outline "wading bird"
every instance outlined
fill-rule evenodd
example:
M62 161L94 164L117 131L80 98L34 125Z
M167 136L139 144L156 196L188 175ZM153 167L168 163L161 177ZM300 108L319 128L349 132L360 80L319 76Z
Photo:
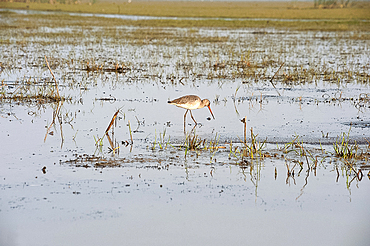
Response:
M199 109L204 107L208 107L210 112L214 119L215 119L210 107L210 100L206 99L201 100L198 96L194 95L187 95L167 102L181 108L187 109L184 116L184 130L185 128L185 124L187 112L190 111L191 117L197 126L197 123L193 117L191 110L195 109Z

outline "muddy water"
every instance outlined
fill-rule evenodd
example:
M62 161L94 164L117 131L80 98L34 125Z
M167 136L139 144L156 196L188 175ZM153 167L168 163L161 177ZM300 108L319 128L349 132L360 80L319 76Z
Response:
M363 176L356 176L343 159L335 157L332 145L340 134L349 132L351 141L357 141L361 152L368 153L367 143L370 139L369 41L360 37L362 33L302 32L268 29L225 30L221 29L139 28L120 26L114 28L114 33L104 34L105 29L94 25L87 30L81 27L49 26L31 29L2 29L1 58L2 100L0 104L1 149L0 245L134 245L216 245L235 244L285 245L292 243L303 245L366 245L369 213L369 166L368 159L350 160L356 171L362 170ZM186 132L194 131L201 139L218 140L219 150L188 151L176 147L184 142L183 116L184 110L167 104L167 100L189 94L196 94L211 101L211 107L216 119L209 120L208 108L192 112L199 123L195 128L191 118L187 117ZM241 160L230 153L230 144L235 149L243 136L243 125L239 120L247 116L247 129L252 128L259 141L267 141L264 151L275 157ZM48 94L54 88L53 81L44 59L45 54L59 84L60 95L69 99L61 103L51 103L41 99L16 100L16 95ZM315 169L313 162L293 152L285 153L280 149L297 137L318 161ZM94 140L102 137L114 114L120 108L111 138L119 151L113 153L106 136L99 147ZM25 17L0 17L3 23L15 23ZM123 73L109 71L117 62ZM86 71L87 66L103 68L97 71ZM129 125L134 139L131 145Z

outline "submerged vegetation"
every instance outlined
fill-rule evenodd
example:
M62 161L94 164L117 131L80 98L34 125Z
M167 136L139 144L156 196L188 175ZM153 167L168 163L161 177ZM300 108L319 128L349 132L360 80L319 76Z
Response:
M345 178L347 187L349 190L353 181L360 181L364 178L363 170L370 180L370 167L368 164L370 160L370 145L360 147L354 140L354 144L350 144L349 134L342 133L343 137L341 142L336 141L333 145L334 152L330 152L327 147L309 146L302 141L297 134L291 142L286 143L281 147L274 148L271 144L267 147L267 138L263 142L259 141L251 128L250 131L250 139L245 139L238 142L220 143L217 133L213 140L202 139L193 129L188 133L185 134L183 143L179 144L170 140L170 136L166 137L166 130L159 134L159 141L156 134L154 142L151 145L152 154L145 157L135 155L130 158L114 157L114 158L102 156L88 155L74 155L76 157L63 163L77 167L92 168L100 170L103 168L122 167L129 167L133 165L137 168L154 168L160 170L168 170L171 165L179 165L177 159L183 152L185 160L190 157L197 163L197 159L201 159L205 156L210 156L210 166L229 164L241 167L241 171L245 177L248 170L252 182L255 186L257 195L258 183L261 177L261 171L266 160L284 160L287 169L286 176L286 184L290 184L291 180L296 184L296 178L304 175L305 183L302 188L301 193L296 199L297 199L303 194L303 190L308 183L308 179L311 174L317 177L317 170L321 167L325 169L329 168L336 173L336 183L341 176ZM188 171L189 167L185 164L180 164ZM278 174L275 166L275 171L274 175L276 180ZM113 117L110 126L116 117L118 110ZM211 168L210 176L213 176L213 168ZM114 136L114 129L111 135ZM341 168L341 175L338 168Z

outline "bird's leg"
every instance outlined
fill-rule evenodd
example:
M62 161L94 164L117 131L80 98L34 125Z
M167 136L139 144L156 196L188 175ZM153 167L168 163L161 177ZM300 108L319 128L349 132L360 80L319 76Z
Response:
M185 114L184 115L184 133L185 131L186 126L185 128L186 125L186 118L187 112L190 110L187 109Z
M191 110L190 111L191 117L195 123L196 126L197 124L197 123L193 117Z

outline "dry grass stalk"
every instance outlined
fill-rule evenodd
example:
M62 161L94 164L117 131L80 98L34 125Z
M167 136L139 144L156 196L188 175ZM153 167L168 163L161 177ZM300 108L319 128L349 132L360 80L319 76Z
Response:
M284 61L279 68L272 77L270 81L271 83L275 89L276 91L277 89L275 86L273 82L273 80L276 75L285 63ZM280 96L281 96L279 92L277 90L277 92L279 95Z
M106 133L109 131L113 124L120 110L117 110L115 114L113 116L110 122L110 123L107 128L105 132Z
M59 89L58 88L58 84L52 71L49 65L48 61L46 57L46 55L44 56L45 58L45 60L49 70L55 82L57 93L57 99L60 99Z
M247 116L245 116L241 121L244 125L244 144L248 143L247 142L246 133L247 120Z
M133 140L131 128L130 123L130 122L128 119L128 124L131 141L131 144L133 144Z

